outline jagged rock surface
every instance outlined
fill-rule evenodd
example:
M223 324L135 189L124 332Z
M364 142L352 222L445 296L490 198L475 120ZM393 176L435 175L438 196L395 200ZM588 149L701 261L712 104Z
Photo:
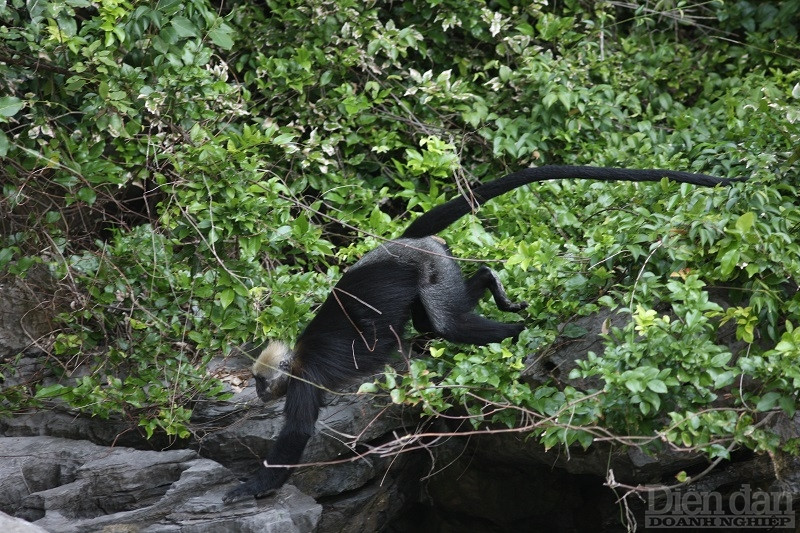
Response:
M221 497L235 479L228 470L216 462L201 458L192 450L145 451L119 447L110 449L87 442L50 437L9 437L0 439L0 455L7 458L0 467L0 509L14 509L16 515L46 530L62 533L96 531L113 526L115 530L150 532L194 531L295 532L313 531L320 519L322 507L292 486L286 486L276 496L257 502L231 506L223 505Z
M184 444L196 449L150 450L152 445L135 432L126 432L123 421L98 420L63 411L40 411L0 421L0 456L11 458L0 462L0 510L28 520L51 532L96 531L105 528L154 532L190 531L200 533L222 531L341 531L345 532L374 531L393 519L404 506L418 497L419 467L408 455L395 458L357 458L349 442L358 440L361 447L390 437L407 423L400 408L388 414L386 408L361 397L334 399L321 412L318 430L303 456L303 462L340 462L319 467L300 467L288 484L272 497L224 506L220 498L238 479L253 470L276 438L282 424L282 401L269 406L260 405L250 387L229 402L199 406L196 411L197 439ZM113 446L123 440L138 448Z
M7 533L48 533L47 531L40 527L19 518L13 517L1 511L0 512L0 531Z
M42 269L33 267L25 281L13 277L0 279L0 358L11 357L23 352L39 352L38 343L53 330L51 319L54 314L52 299L52 281L47 273Z

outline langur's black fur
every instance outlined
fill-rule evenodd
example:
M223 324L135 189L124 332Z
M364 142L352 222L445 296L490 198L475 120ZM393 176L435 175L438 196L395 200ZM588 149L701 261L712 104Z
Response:
M266 402L286 392L285 410L286 422L266 460L266 465L289 465L268 468L261 466L250 479L226 494L225 501L234 501L244 497L265 495L280 487L288 478L292 465L297 464L314 429L326 389L337 389L359 377L373 373L386 363L390 355L402 349L401 338L409 319L418 331L431 333L452 342L482 345L517 336L524 328L523 324L498 322L478 315L472 311L488 288L500 310L515 312L524 309L527 304L511 302L494 272L484 265L466 281L444 242L434 235L489 200L531 182L572 178L621 181L659 181L663 178L703 186L727 185L736 180L669 170L637 170L576 166L547 166L525 169L473 189L469 198L459 197L435 207L412 222L399 239L387 242L370 252L346 271L299 338L293 351L281 343L270 343L252 366L259 397Z

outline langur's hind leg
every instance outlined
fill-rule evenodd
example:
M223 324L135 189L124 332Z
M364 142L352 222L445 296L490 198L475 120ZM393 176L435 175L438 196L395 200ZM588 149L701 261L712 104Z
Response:
M411 319L419 332L432 332L444 339L454 342L481 345L500 341L509 337L516 337L525 327L520 324L508 324L487 319L472 311L488 288L492 293L499 308L504 311L519 311L528 304L511 302L495 274L487 267L482 267L467 280L463 280L457 266L448 264L429 275L425 279L432 281L420 287L419 298L411 307Z
M480 345L503 341L501 340L511 337L516 339L519 334L524 328L524 324L509 324L488 319L473 313L466 313L451 323L448 329L435 332L446 340L457 343Z
M473 309L487 289L491 292L498 308L503 311L514 312L520 311L528 306L528 302L512 302L507 295L496 273L486 266L482 266L466 281L467 287L467 295L471 303Z

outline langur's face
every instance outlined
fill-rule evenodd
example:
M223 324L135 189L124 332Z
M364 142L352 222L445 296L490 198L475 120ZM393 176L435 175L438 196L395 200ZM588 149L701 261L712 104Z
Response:
M265 403L270 402L285 395L287 389L289 378L289 371L290 369L288 361L282 361L278 368L284 372L274 372L267 376L261 375L254 375L257 395Z
M277 342L270 342L260 355L253 365L252 370L255 379L256 391L259 398L265 402L270 402L286 394L288 383L290 377L292 352L284 344Z

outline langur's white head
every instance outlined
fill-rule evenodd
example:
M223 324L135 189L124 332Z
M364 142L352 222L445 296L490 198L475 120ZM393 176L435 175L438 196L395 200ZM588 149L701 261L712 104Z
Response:
M271 341L261 352L251 368L256 381L256 391L260 399L266 403L285 395L291 374L292 362L294 355L287 345L279 341Z

